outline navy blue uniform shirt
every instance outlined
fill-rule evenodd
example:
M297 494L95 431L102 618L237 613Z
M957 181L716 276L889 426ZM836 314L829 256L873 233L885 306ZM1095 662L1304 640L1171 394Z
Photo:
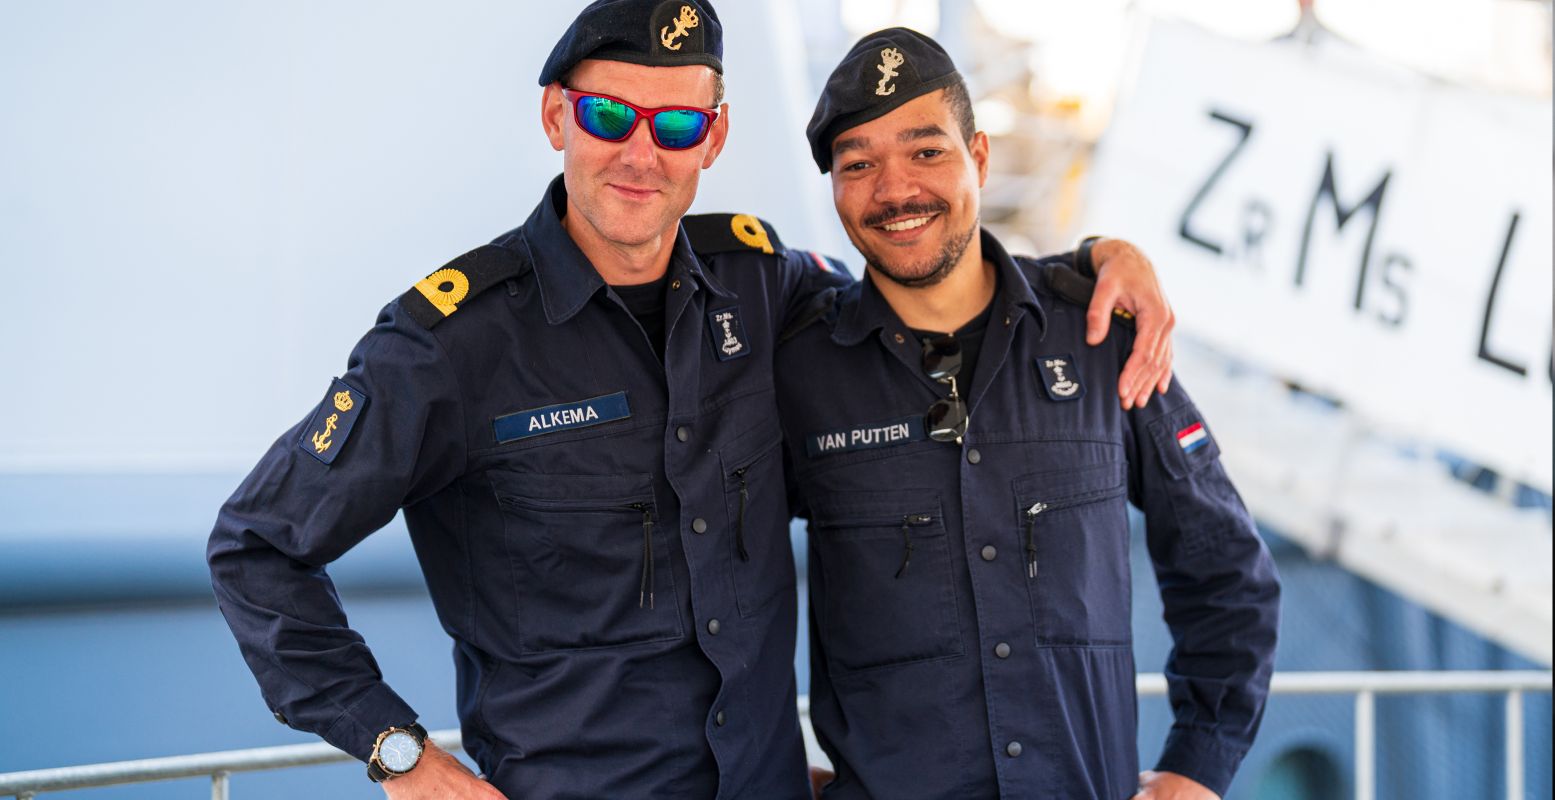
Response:
M324 567L402 510L440 622L455 643L458 709L467 753L508 798L809 798L792 667L797 603L771 363L785 319L839 277L818 269L806 254L782 252L753 217L735 217L731 233L750 246L699 257L682 228L668 268L664 358L561 226L566 192L559 177L526 223L493 243L508 271L466 273L458 260L385 308L319 406L276 442L221 510L207 550L218 601L272 711L363 760L381 730L415 721L417 715L385 682L365 642L350 628Z
M997 268L998 286L975 377L959 388L970 403L970 424L962 444L934 442L924 436L923 414L948 389L925 376L919 342L868 279L843 291L830 319L806 328L780 348L777 361L778 400L800 502L810 522L811 715L819 740L837 767L827 798L1031 798L1124 800L1137 788L1135 665L1131 649L1128 502L1144 510L1149 547L1175 646L1166 669L1176 721L1157 768L1187 775L1222 795L1254 736L1264 707L1275 644L1279 590L1273 562L1219 462L1217 445L1179 382L1144 408L1125 412L1118 405L1117 379L1133 344L1132 330L1118 323L1102 346L1085 345L1085 308L1054 296L1041 276L1061 265L1013 259L985 232L982 252Z

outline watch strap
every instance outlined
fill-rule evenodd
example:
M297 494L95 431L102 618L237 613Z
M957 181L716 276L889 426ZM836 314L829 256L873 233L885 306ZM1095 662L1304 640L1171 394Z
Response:
M1076 269L1081 275L1094 280L1099 276L1093 260L1092 253L1093 245L1103 237L1099 236L1087 236L1080 241L1076 251Z

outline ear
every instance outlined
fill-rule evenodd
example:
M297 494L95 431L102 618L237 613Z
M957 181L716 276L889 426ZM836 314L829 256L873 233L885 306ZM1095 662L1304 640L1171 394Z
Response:
M719 110L719 116L714 122L707 140L707 149L701 166L704 170L711 167L721 152L726 142L729 122L729 103L721 103Z
M554 150L561 151L565 149L565 129L568 107L560 82L553 82L544 88L541 100L541 123Z
M979 188L984 188L988 176L989 166L990 144L986 133L978 130L974 135L969 148L971 157L976 165L978 174L978 182Z

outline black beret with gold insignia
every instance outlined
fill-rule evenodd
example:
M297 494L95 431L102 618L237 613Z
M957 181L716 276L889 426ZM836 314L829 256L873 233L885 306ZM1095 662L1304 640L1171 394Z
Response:
M596 0L582 11L556 44L542 69L538 84L545 86L560 80L580 61L590 58L664 67L705 65L722 74L721 54L723 50L721 22L708 0Z
M913 99L954 84L962 79L949 55L936 41L913 30L897 27L865 35L848 53L829 77L807 128L807 135L815 160L823 174L831 171L831 144L842 132L885 115Z

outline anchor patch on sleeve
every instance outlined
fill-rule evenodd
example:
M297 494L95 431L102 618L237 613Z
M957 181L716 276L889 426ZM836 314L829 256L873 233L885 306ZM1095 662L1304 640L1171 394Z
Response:
M347 439L368 402L368 396L335 378L329 388L329 392L303 431L298 447L325 464L332 464L339 455Z

